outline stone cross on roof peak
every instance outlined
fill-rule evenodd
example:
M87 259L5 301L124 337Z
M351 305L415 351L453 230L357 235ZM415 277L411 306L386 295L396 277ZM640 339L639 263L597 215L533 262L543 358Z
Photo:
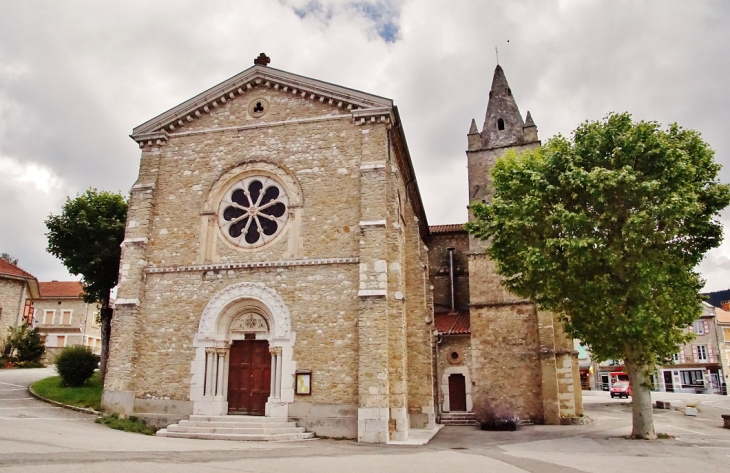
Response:
M254 59L254 65L256 65L267 66L271 61L269 57L264 53L262 51L258 57Z

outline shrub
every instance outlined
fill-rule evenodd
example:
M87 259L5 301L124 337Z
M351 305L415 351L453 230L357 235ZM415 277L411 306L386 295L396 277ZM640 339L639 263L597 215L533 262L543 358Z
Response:
M83 386L86 382L93 375L98 363L98 357L92 353L89 347L79 346L66 347L56 358L56 368L65 386L76 387Z
M9 349L9 353L15 352L15 359L19 362L29 365L37 365L42 366L40 363L45 351L45 346L37 327L32 329L25 323L17 327L10 327L5 350Z

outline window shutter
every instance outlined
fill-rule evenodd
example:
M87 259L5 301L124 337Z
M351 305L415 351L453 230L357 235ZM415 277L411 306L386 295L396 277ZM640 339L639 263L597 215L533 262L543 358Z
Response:
M690 333L694 333L694 326L692 325L689 326L689 331Z
M704 332L705 334L709 334L710 332L710 328L709 321L705 320L703 322L704 328Z
M692 349L693 357L694 362L697 363L698 361L698 350L697 345L692 345Z
M685 349L683 345L680 349L679 359L680 363L685 363Z
M714 363L715 361L713 350L711 345L708 345L707 347L707 351L708 359L710 363Z

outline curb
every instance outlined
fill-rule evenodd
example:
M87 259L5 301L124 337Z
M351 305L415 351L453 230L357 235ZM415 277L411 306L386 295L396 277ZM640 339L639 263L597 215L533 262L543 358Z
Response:
M65 404L60 402L45 398L36 393L32 388L32 384L28 386L28 391L31 396L41 401L63 408L87 414L91 414L101 416L102 412L97 411L90 408L84 408L76 406Z

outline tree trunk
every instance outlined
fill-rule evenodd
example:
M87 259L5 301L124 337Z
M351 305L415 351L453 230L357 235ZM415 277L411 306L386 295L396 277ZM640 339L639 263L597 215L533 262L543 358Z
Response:
M103 384L105 380L109 350L109 343L111 332L111 323L113 311L109 306L110 297L108 295L102 302L102 307L100 310L101 336L102 346L100 360L100 378Z
M633 424L631 438L638 439L657 439L656 433L654 428L650 386L649 379L649 367L644 365L637 364L629 360L625 360L625 365L629 376L632 398L632 404Z

